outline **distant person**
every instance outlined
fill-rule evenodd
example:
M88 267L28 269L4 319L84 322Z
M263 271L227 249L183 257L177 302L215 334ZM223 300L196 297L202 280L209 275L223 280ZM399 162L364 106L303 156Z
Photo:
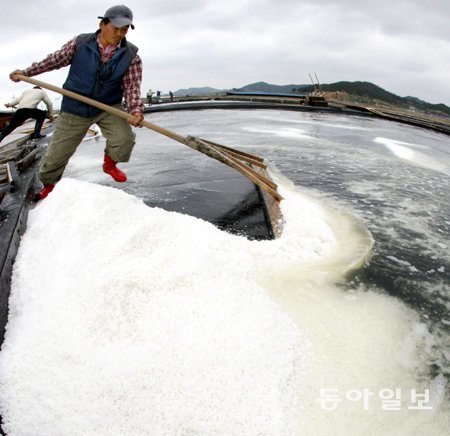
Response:
M13 115L8 125L4 129L0 131L0 142L18 127L22 125L27 119L35 119L36 121L32 138L35 139L46 137L41 134L41 129L46 118L53 119L53 107L50 99L46 92L36 85L34 88L24 91L21 96L8 103L5 104L5 107L17 107L17 111ZM38 104L43 101L47 108L48 112L37 108Z
M66 89L120 109L124 98L129 116L128 121L96 108L65 96L62 101L61 113L56 122L55 130L47 151L41 162L39 174L43 187L38 195L38 199L43 199L52 191L55 185L61 178L66 166L92 124L98 124L106 141L106 145L103 166L103 171L111 176L116 182L124 182L128 179L115 163L129 161L135 142L135 135L130 126L141 127L144 107L140 99L140 91L142 76L142 62L137 53L139 49L124 38L130 27L134 30L132 10L123 5L110 7L100 18L99 29L94 33L81 34L71 39L59 50L49 55L44 59L23 70L15 70L10 75L11 80L20 81L16 74L32 76L71 65L64 87Z
M154 93L151 89L147 92L147 100L148 104L152 105L152 97Z
M169 91L170 99L170 101L173 101L174 96L172 92L173 91Z

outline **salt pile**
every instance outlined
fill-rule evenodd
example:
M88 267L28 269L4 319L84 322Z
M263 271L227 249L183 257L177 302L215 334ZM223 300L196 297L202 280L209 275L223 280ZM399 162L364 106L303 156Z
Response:
M345 212L328 210L290 185L282 188L285 228L281 239L274 241L251 241L222 232L202 220L145 206L141 201L118 190L64 178L53 193L30 213L28 229L22 240L13 276L8 332L0 354L0 409L8 435L260 435L335 435L423 434L444 435L448 412L441 406L445 381L438 377L431 384L422 377L432 339L415 314L394 299L368 290L336 288L345 272L362 264L372 245L371 237ZM405 394L410 387L431 388L433 411L408 411L405 397L398 412L385 412L374 401L366 411L356 402L344 401L333 413L320 406L320 389L337 389L342 396L351 389L400 388Z
M149 208L136 199L117 190L64 179L50 197L31 213L27 232L23 239L15 268L7 336L1 355L1 406L5 429L13 434L140 434L151 429L152 434L224 433L253 434L259 433L278 434L289 433L294 421L292 414L295 389L303 382L298 376L309 366L310 345L291 321L249 276L255 259L236 252L245 240L221 232L208 223L190 217Z

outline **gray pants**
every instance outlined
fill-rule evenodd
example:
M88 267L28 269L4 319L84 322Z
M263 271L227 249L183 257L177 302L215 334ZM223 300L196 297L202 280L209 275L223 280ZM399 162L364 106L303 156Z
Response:
M90 126L96 123L100 128L102 133L106 140L105 154L109 155L115 162L125 162L129 161L135 142L135 135L127 121L123 119L103 111L94 117L86 118L68 113L63 113L57 118L54 133L46 153L41 162L39 174L41 181L44 185L57 183L60 180L67 165L70 159L83 139ZM113 106L122 109L121 104Z

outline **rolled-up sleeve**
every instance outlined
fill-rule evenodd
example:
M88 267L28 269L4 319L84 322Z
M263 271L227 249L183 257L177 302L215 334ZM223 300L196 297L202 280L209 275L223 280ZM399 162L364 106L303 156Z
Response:
M144 113L144 106L141 100L141 93L142 71L143 70L142 61L138 54L136 55L124 76L122 83L122 87L127 110L127 112L131 114L136 113Z

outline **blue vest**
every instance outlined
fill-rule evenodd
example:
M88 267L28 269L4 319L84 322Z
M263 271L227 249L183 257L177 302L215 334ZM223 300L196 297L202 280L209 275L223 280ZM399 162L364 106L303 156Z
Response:
M136 55L138 48L124 39L110 61L105 64L101 63L101 57L97 41L99 30L95 33L78 35L76 42L76 49L72 59L70 70L63 88L109 105L121 103L123 95L121 87L122 80L129 66ZM62 102L61 111L84 117L91 117L97 115L101 110L68 97L64 96Z

